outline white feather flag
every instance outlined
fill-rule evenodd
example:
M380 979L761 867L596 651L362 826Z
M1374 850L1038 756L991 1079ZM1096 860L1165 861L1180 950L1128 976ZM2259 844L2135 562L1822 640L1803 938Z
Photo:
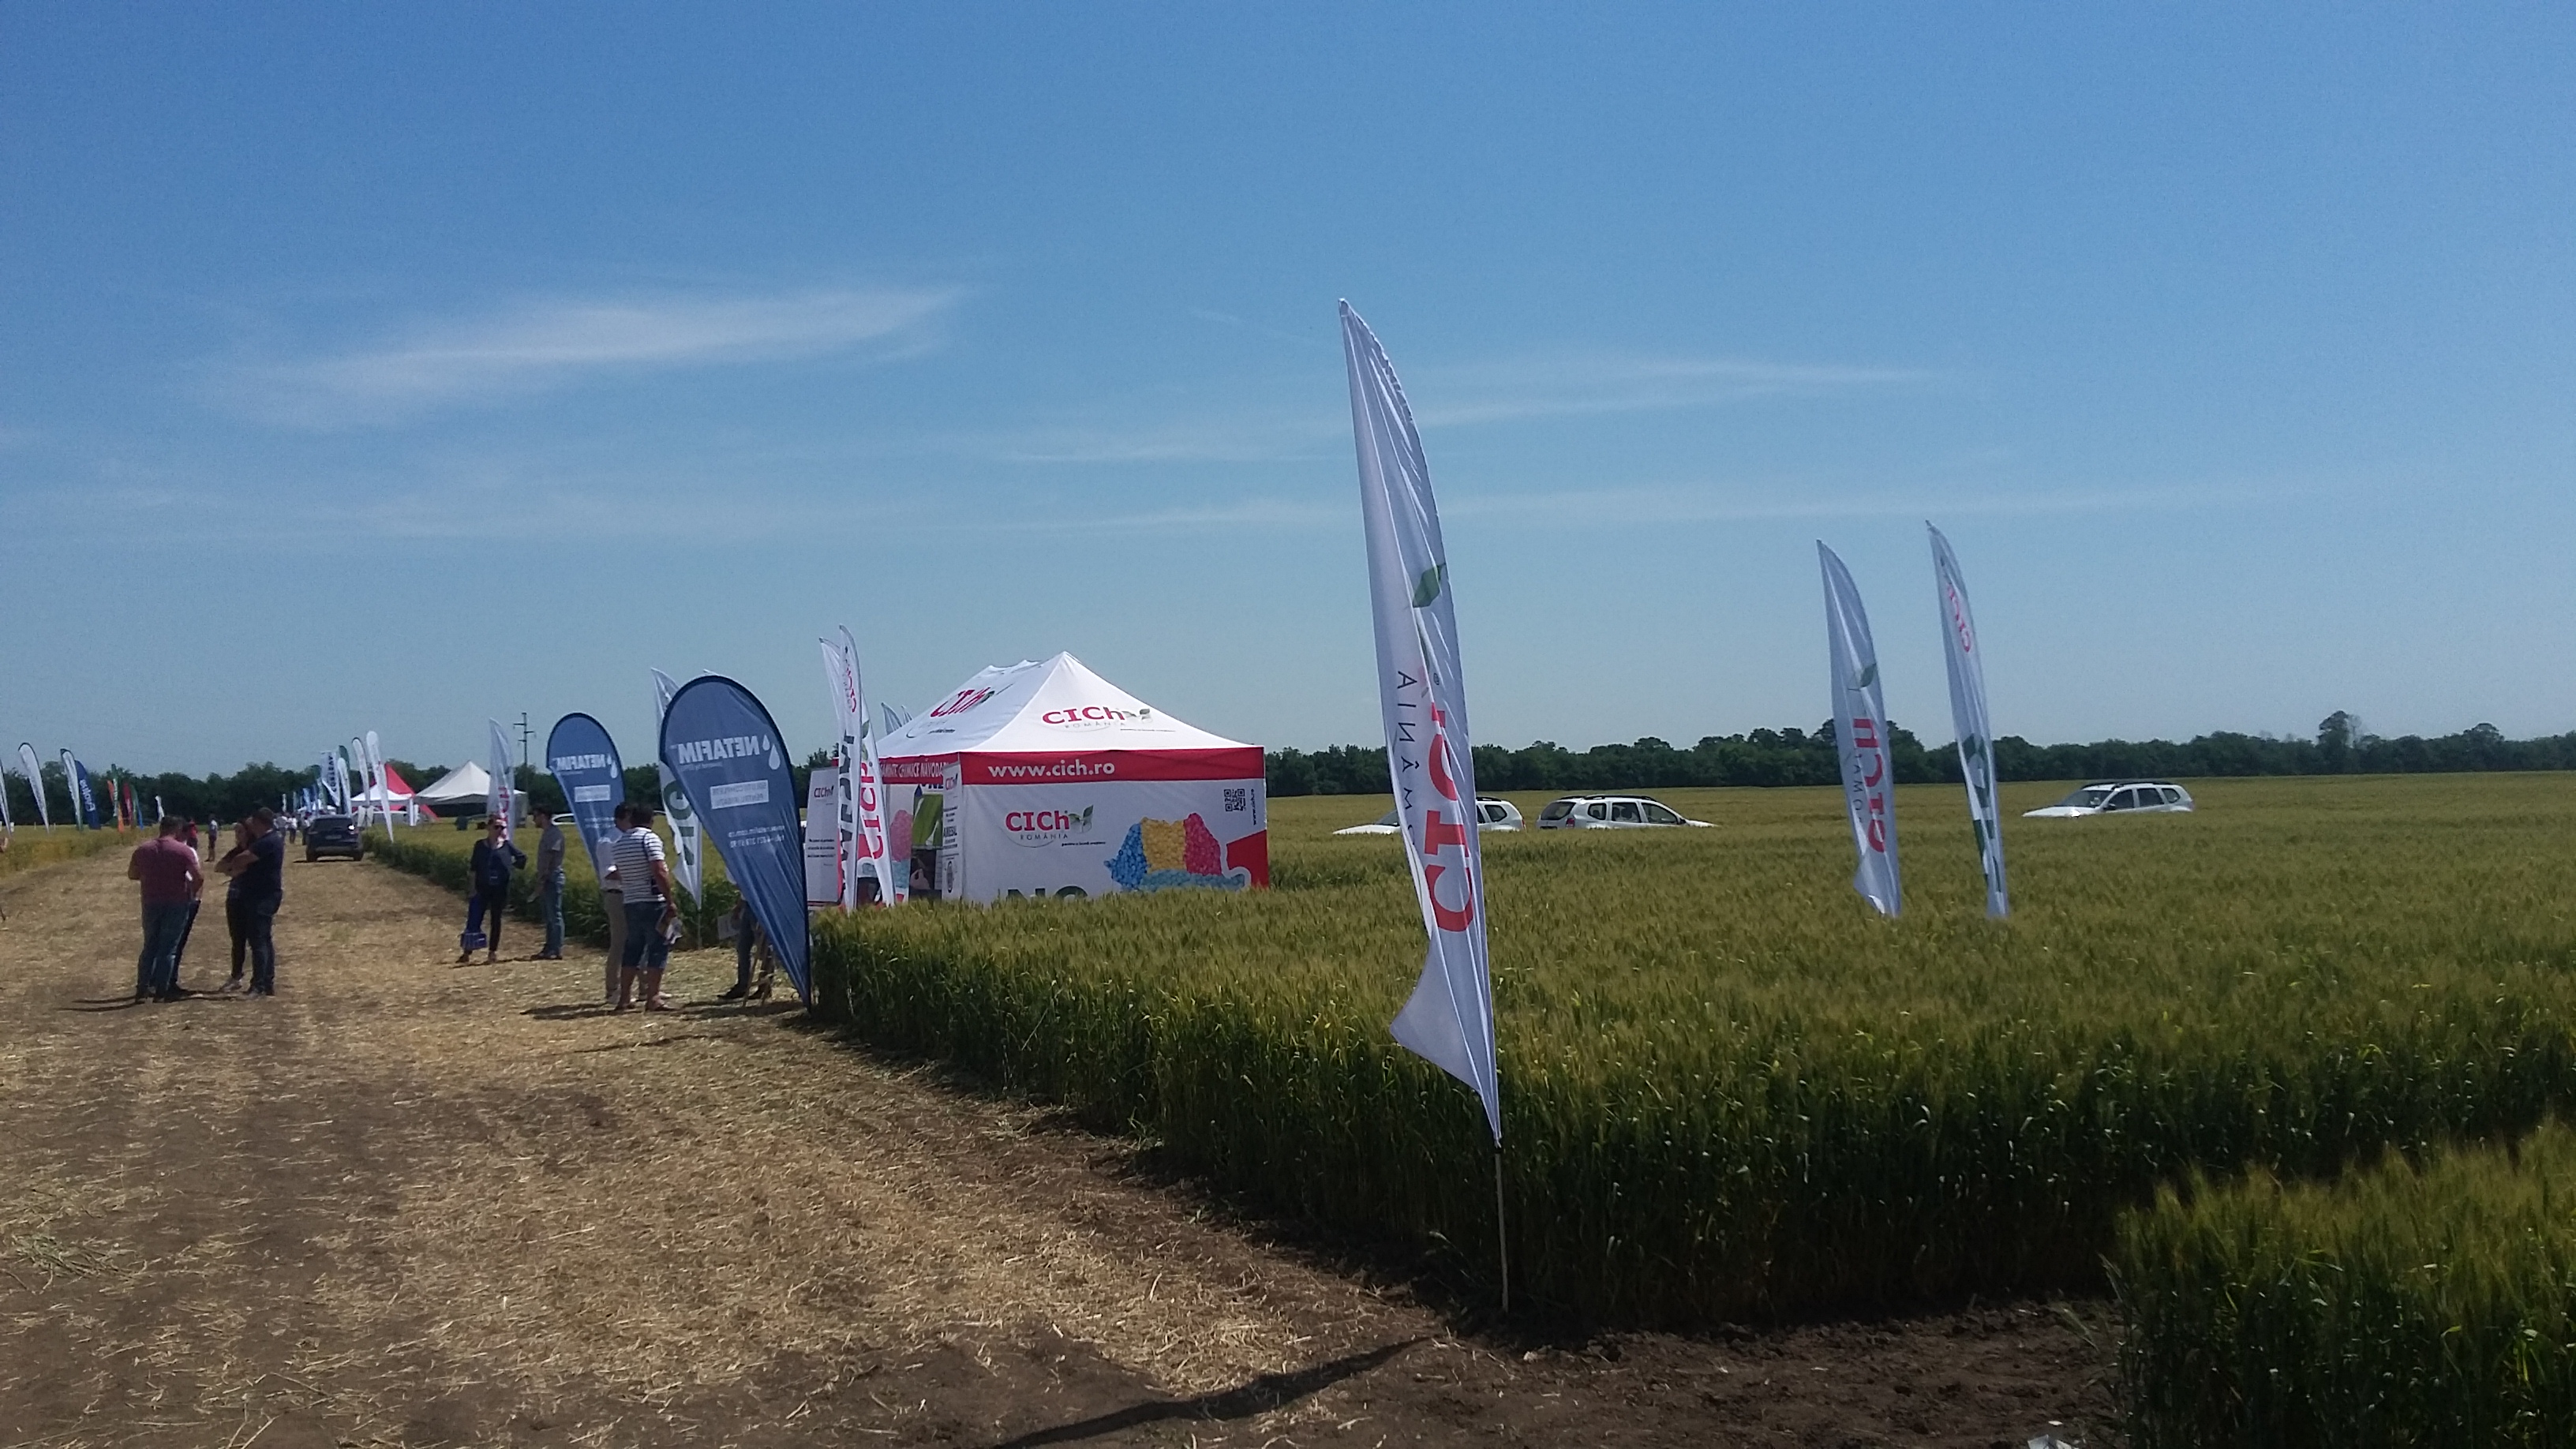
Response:
M1393 368L1367 324L1345 302L1341 309L1361 489L1383 717L1391 772L1410 866L1429 940L1426 962L1414 992L1391 1026L1396 1040L1468 1085L1477 1093L1498 1146L1502 1130L1472 751L1448 569L1432 490L1415 425Z
M1878 664L1865 612L1849 573L1828 547L1818 542L1824 581L1837 751L1859 861L1853 887L1885 915L1899 915L1902 906L1893 805L1892 765Z
M1957 748L1986 889L1989 918L2005 918L2009 912L1991 731L1979 639L1955 555L1942 533L1927 522L1935 571Z

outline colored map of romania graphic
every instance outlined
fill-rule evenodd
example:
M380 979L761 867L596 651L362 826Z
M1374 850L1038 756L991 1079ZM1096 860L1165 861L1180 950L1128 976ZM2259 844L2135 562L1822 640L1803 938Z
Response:
M1222 848L1199 814L1193 813L1180 822L1147 818L1130 827L1119 852L1106 863L1111 877L1122 889L1147 892L1179 887L1243 888L1248 879L1241 873L1230 875L1224 871Z

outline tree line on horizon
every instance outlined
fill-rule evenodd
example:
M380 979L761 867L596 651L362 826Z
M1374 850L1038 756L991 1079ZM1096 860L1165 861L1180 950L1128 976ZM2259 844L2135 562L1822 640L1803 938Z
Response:
M235 821L264 806L272 808L318 783L319 766L290 768L263 761L229 774L211 773L200 778L175 771L149 775L112 765L92 772L103 824L112 813L106 793L110 782L132 784L144 819L152 819L156 801L171 814L194 820ZM550 773L527 764L512 769L514 786L527 795L530 808L562 813L566 807L562 790ZM44 763L41 770L50 817L57 827L77 823L72 789L58 760ZM25 778L13 771L0 774L0 789L6 789L10 817L18 826L34 826L41 820ZM657 769L649 763L624 770L626 799L659 801ZM448 773L446 767L388 758L387 766L416 789ZM817 749L809 759L793 767L797 797L803 799L810 770L830 763L830 751Z
M2182 742L2122 740L2036 745L2016 735L1995 740L1996 768L2004 781L2517 771L2576 769L2576 733L2511 740L2485 722L2451 735L2382 737L2363 732L2355 716L2337 710L2311 740L2220 731ZM1517 749L1482 744L1473 749L1477 784L1483 791L1594 791L1721 786L1834 785L1840 778L1831 720L1812 731L1757 729L1745 734L1705 737L1686 749L1653 737L1576 751L1545 740ZM316 767L292 769L263 761L227 775L143 774L111 765L94 778L131 783L148 818L156 796L168 811L194 819L234 820L316 784ZM1286 748L1264 752L1270 796L1390 793L1386 754L1381 746L1347 745L1309 751ZM1927 748L1910 731L1890 722L1888 751L1899 784L1959 783L1957 752L1947 744ZM512 773L533 807L563 810L562 794L549 773L522 765ZM47 762L41 771L56 824L74 821L71 793L59 762ZM25 827L38 821L26 779L13 772L0 778L13 820ZM652 765L626 770L628 798L659 798ZM445 769L392 759L386 763L416 786L435 780ZM795 769L799 799L809 770L830 761L820 749Z
M2350 713L2337 710L2307 739L2219 731L2181 742L2124 740L2038 745L2016 735L1995 740L1995 766L2003 781L2415 773L2576 769L2576 732L2512 741L2487 722L2447 736L2386 738L2365 733ZM1705 737L1686 749L1653 737L1577 751L1543 740L1521 749L1479 744L1473 750L1476 784L1483 791L1591 791L1728 786L1834 785L1840 781L1833 722L1812 731L1757 729L1745 734ZM1392 786L1382 746L1346 745L1311 751L1284 749L1265 752L1268 793L1276 798L1324 794L1388 794ZM1927 749L1910 731L1889 722L1889 756L1899 784L1960 783L1957 752L1947 743Z

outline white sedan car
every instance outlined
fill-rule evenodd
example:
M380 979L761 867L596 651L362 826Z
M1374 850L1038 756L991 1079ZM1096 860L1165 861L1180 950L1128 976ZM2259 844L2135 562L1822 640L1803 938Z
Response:
M1478 797L1479 832L1516 831L1523 828L1523 816L1509 801L1485 797ZM1348 827L1332 832L1337 835L1392 835L1402 833L1399 812L1390 811L1376 822Z
M1710 823L1686 818L1650 797L1612 796L1565 797L1549 803L1540 812L1539 829L1619 829L1673 827L1711 828Z
M2027 818L2069 818L2111 813L2172 813L2193 811L2194 803L2187 791L2166 781L2114 781L2089 783L2053 805L2023 812Z

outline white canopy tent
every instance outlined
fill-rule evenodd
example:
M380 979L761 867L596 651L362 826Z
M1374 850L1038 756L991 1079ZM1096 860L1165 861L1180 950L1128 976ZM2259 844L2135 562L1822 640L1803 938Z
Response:
M459 819L461 829L463 819L484 815L489 805L492 777L486 768L469 760L412 795L424 810L438 812ZM513 790L513 819L525 823L529 814L528 791Z
M1235 889L1268 885L1265 765L1260 747L1223 738L1160 713L1062 653L1044 661L986 668L941 702L889 732L878 744L900 840L914 819L936 822L919 844L936 850L935 891L942 897L989 901L1013 895L1082 896L1188 887Z
M469 761L448 772L432 783L414 792L421 804L432 808L471 807L479 809L487 802L492 783L490 774L478 763Z

